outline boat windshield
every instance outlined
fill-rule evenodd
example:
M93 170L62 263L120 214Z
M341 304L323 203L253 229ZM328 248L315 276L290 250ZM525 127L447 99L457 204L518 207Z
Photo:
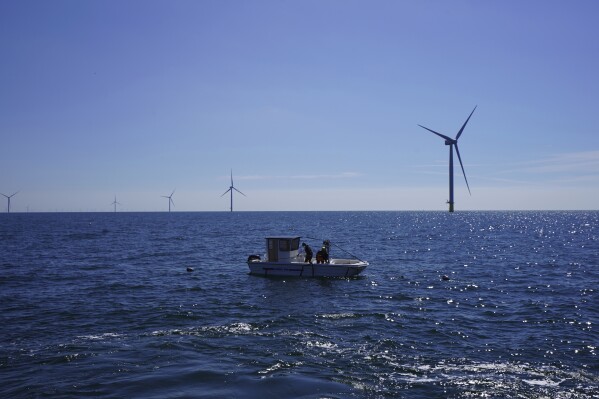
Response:
M296 238L292 239L280 239L279 242L279 251L283 251L287 252L291 251L295 251L299 249L300 238Z
M300 242L300 238L296 238L291 241L291 246L290 250L293 251L298 250L299 248Z

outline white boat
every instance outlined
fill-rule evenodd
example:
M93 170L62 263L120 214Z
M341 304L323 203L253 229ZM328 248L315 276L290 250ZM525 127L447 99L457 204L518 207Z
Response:
M306 261L305 254L300 253L300 245L301 237L268 237L266 240L266 254L263 259L260 255L249 255L247 262L250 270L250 274L266 276L324 277L351 277L356 276L362 272L369 264L365 261L358 259L340 259L328 257L329 248L329 244L328 240L323 243L322 253L319 251L315 259L310 262ZM324 259L320 259L322 254Z

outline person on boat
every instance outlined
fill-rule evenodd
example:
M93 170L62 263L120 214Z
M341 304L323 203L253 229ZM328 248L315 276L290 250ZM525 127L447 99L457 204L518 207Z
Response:
M327 257L327 264L328 262L330 251L330 241L328 239L323 241L323 248L325 248Z
M325 246L324 246L317 252L316 257L317 263L328 263L329 261L329 257Z
M324 245L322 248L323 253L324 263L329 263L329 250L328 246Z
M307 243L302 243L302 246L304 250L305 254L305 263L312 263L313 252L309 245L305 244Z

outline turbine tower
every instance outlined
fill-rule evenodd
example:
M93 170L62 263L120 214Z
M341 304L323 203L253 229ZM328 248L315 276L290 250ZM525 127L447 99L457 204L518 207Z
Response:
M448 200L449 208L449 212L454 212L454 189L453 166L453 149L455 145L455 151L456 151L463 174L469 192L471 196L471 194L469 186L461 158L458 146L458 140L462 134L465 127L477 106L475 106L473 110L457 134L455 140L447 136L425 127L421 125L417 125L427 130L444 139L445 139L445 145L449 145L449 202Z
M0 194L7 198L8 203L7 212L8 213L10 213L10 208L11 198L17 194L18 192L18 191L13 194L9 196L1 193Z
M224 192L221 196L221 197L230 192L230 211L233 212L233 191L236 191L241 194L245 196L247 196L246 195L234 187L232 173L232 169L231 171L231 185L228 190Z
M114 205L114 211L116 214L117 208L117 204L120 205L122 205L118 202L117 201L116 196L115 194L115 198L114 201L110 204L113 205Z
M174 207L174 200L173 202L172 197L175 191L174 189L170 196L163 196L161 197L168 198L169 202L168 201L169 208L169 212L171 212L171 202Z

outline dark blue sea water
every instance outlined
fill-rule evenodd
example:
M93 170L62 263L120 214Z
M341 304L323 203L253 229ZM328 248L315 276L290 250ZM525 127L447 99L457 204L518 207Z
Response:
M0 214L0 398L529 398L599 398L599 212L263 212L249 213L134 213ZM302 235L315 248L324 237L333 242L332 257L347 257L347 251L371 263L362 277L351 279L266 278L248 275L247 255L264 252L265 235Z

